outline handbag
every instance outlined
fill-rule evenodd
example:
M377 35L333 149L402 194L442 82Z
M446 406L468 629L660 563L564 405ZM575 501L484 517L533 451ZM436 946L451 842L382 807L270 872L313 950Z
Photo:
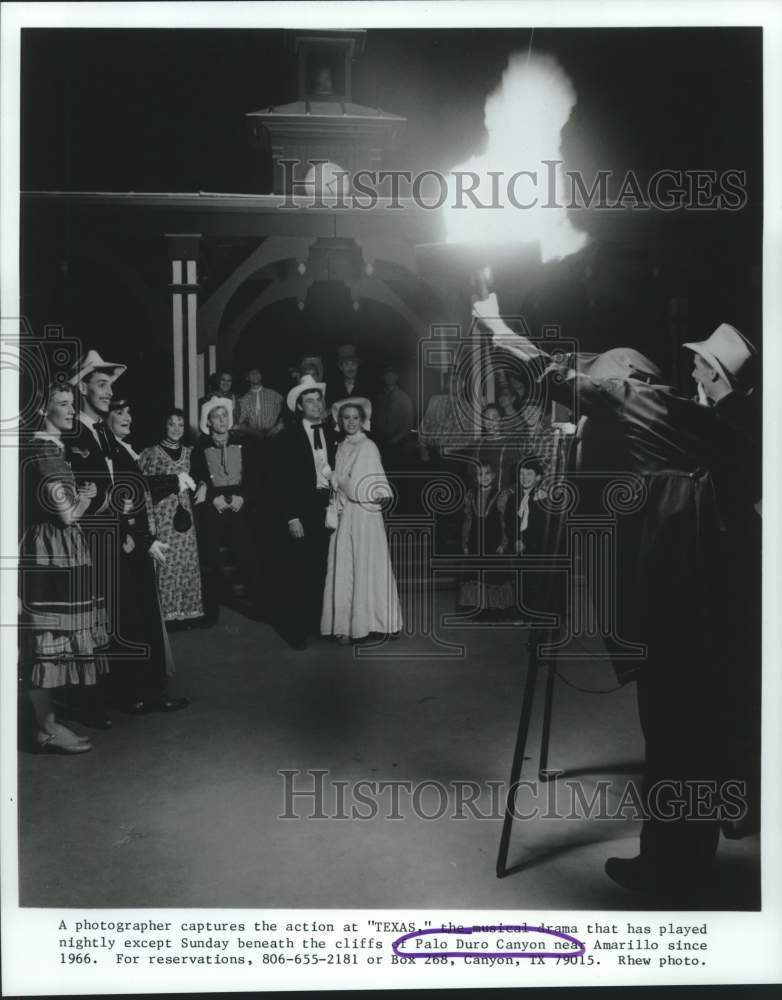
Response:
M326 508L325 519L325 526L330 530L336 530L339 522L339 513L336 492L332 489L330 496L329 502Z
M172 520L172 525L175 531L179 533L184 533L188 531L192 525L192 517L189 511L185 508L180 500L178 504Z

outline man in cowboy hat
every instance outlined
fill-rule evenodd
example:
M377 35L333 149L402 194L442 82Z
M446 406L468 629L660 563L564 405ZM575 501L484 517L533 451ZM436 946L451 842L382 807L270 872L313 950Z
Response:
M215 625L219 617L219 597L221 573L221 549L229 548L246 590L249 617L259 619L263 617L263 582L256 555L251 523L254 513L257 488L257 465L251 444L230 433L233 426L233 404L231 399L217 396L206 402L201 411L200 429L204 436L194 450L191 459L191 472L199 487L197 496L199 523L199 546L203 575L204 625Z
M108 490L113 482L113 458L117 445L115 438L105 424L113 394L113 383L127 370L125 365L103 360L98 351L90 349L76 364L68 383L76 388L80 402L77 433L69 442L69 456L77 483L91 481L96 482L97 492L86 513L90 515L106 510Z
M743 767L729 755L736 665L724 657L725 616L725 569L720 558L720 516L715 499L715 469L739 467L742 441L715 408L703 407L662 383L652 366L627 349L618 349L580 366L578 356L556 361L526 337L515 333L501 320L495 294L473 305L475 317L492 332L495 344L533 367L553 398L589 416L595 428L609 428L613 457L604 474L630 473L638 485L635 497L622 500L616 518L620 533L620 577L614 584L613 599L628 595L631 609L619 619L620 638L645 645L647 652L638 672L638 707L645 741L644 804L647 814L642 827L639 856L631 859L609 858L605 872L621 886L669 901L695 903L707 887L719 837L722 804L717 796L708 813L692 800L698 788L743 779Z
M330 535L325 522L335 450L334 433L324 415L325 383L305 374L300 383L288 392L286 404L296 420L275 439L278 449L278 487L281 573L278 624L281 634L295 650L307 648L307 635L320 635L320 619Z
M109 700L119 702L124 709L142 700L147 711L176 711L187 706L187 699L169 697L165 692L165 667L162 642L151 641L162 629L162 623L138 615L138 600L127 583L128 560L137 557L139 549L152 560L165 560L167 548L146 529L146 516L128 517L128 496L143 497L144 481L134 464L129 470L122 461L125 455L118 441L104 422L112 404L114 383L126 370L126 365L104 360L96 350L90 350L75 366L69 383L77 387L81 401L78 434L69 444L69 457L77 483L93 481L97 486L97 493L81 523L82 530L94 536L99 553L118 552L119 564L107 567L100 560L97 581L109 614L112 634L111 671L100 691L92 691L90 700L82 706L83 722L102 728L112 725L102 701L103 690L110 690ZM154 658L138 662L137 649L146 643ZM153 697L135 697L142 690L155 692ZM145 582L155 588L154 574L150 573ZM136 659L129 652L128 646L136 648ZM160 615L155 599L150 606Z

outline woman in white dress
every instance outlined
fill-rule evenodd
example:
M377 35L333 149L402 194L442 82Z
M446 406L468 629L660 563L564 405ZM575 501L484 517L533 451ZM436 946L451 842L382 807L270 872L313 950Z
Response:
M321 626L321 634L337 636L342 644L367 637L371 633L393 635L401 631L402 621L396 582L391 564L382 513L383 501L392 495L376 445L363 430L366 419L365 409L358 403L348 401L339 406L338 422L345 435L338 448L331 480L338 512L338 522L330 541Z

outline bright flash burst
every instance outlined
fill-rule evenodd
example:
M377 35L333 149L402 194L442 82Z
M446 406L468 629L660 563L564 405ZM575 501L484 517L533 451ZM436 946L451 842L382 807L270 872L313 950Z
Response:
M564 207L561 159L561 132L576 102L575 89L556 59L549 55L511 55L499 86L487 99L484 116L488 137L486 151L453 168L448 178L450 187L449 205L464 203L466 208L450 208L446 213L447 236L448 242L515 243L539 242L542 261L560 258L579 251L587 242L586 234L573 228ZM456 173L472 172L479 177L473 191L480 206L473 204L469 196L459 199Z

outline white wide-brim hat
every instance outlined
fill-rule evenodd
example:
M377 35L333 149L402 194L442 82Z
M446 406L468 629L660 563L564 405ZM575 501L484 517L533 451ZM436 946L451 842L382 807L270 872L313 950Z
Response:
M311 375L305 374L302 377L298 385L292 388L287 394L286 401L288 407L291 412L295 411L297 401L299 397L303 392L315 390L320 390L321 394L325 397L326 383L321 381L316 381Z
M203 434L209 434L210 430L208 422L208 417L212 410L221 407L225 407L227 411L229 419L229 429L233 428L233 401L225 397L213 397L205 402L201 407L199 427Z
M368 432L371 428L371 423L372 405L369 399L362 397L347 397L332 404L331 408L331 412L334 423L340 431L338 417L340 408L346 404L350 404L361 407L364 412L365 416L362 426Z
M91 349L73 366L75 373L67 380L70 385L75 386L94 371L106 371L110 376L112 383L126 371L126 365L103 360L98 351Z
M734 327L723 322L705 341L686 343L682 346L698 354L714 369L718 372L733 386L737 383L746 364L757 352L753 345Z

